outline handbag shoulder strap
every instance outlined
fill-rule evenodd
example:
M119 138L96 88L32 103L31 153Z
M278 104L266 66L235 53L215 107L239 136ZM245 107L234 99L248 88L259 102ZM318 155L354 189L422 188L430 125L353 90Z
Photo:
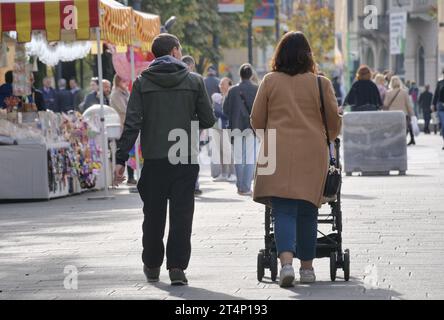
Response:
M387 109L391 109L390 108L400 93L401 91L401 89L398 90L398 91L387 107Z
M320 94L321 108L321 113L324 126L325 127L327 140L326 140L329 152L330 158L330 160L333 164L335 161L330 146L330 137L328 127L326 114L325 107L324 96L322 86L321 77L317 75L317 80Z
M317 78L320 95L321 107L321 113L324 126L326 131L327 141L327 145L330 146L330 139L327 122L326 114L325 109L325 105L323 91L322 86L321 77L318 76Z

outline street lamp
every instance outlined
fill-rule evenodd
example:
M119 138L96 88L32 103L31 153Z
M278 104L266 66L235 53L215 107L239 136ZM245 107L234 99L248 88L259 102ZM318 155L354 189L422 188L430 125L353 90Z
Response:
M161 33L168 33L174 24L176 23L177 19L175 16L172 16L166 21L164 25L161 26Z

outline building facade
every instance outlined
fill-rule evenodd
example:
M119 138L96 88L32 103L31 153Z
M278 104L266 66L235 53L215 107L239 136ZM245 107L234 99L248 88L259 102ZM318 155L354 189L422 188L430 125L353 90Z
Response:
M342 17L342 25L337 21L337 33L341 34L347 45L342 45L342 51L345 56L348 81L349 82L357 68L361 64L366 64L378 71L390 70L401 76L405 80L415 81L421 87L429 83L433 88L439 75L441 64L439 50L439 43L438 32L439 28L438 13L444 14L438 8L438 1L443 6L443 1L433 0L367 0L363 1L345 0L336 0L337 4L347 8L347 17Z
M444 72L444 1L438 1L438 14L439 38L438 42L439 46L439 54L438 59L439 57L439 69L443 74Z

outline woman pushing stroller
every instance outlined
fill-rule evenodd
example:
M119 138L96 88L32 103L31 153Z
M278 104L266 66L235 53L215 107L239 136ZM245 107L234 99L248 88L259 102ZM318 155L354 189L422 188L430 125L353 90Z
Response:
M289 32L281 40L276 50L272 63L272 72L266 75L260 87L254 103L251 118L252 127L256 130L276 130L276 171L271 175L255 175L254 200L271 207L275 218L275 237L278 254L281 264L280 287L292 287L295 279L295 272L292 265L295 257L301 260L300 275L300 283L314 283L316 278L312 263L316 255L318 211L322 204L324 187L327 175L329 152L326 143L326 134L321 111L320 88L323 93L326 119L330 139L334 141L340 133L342 121L333 87L330 81L324 77L318 79L316 66L310 45L304 34L297 32ZM270 141L265 140L261 148L260 156L265 155L264 150L270 150L269 145ZM265 162L259 158L258 165Z

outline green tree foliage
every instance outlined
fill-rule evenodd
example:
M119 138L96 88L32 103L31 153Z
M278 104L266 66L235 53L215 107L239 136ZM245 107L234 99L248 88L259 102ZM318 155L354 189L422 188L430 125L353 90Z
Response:
M316 0L311 0L311 1L300 3L297 8L297 13L293 18L290 25L296 30L301 31L306 35L310 42L313 50L316 61L325 72L330 72L334 61L334 45L335 41L334 34L334 12L329 8L327 4L320 4L320 2Z
M177 21L170 32L179 37L185 54L190 54L196 59L198 72L202 73L207 66L221 59L220 52L216 47L215 42L218 39L219 48L224 48L245 47L247 42L247 33L248 21L253 16L255 7L262 0L246 0L246 7L244 13L218 13L218 0L142 0L142 9L147 12L160 15L163 24L170 16L176 16ZM273 33L272 28L267 29L262 32L255 33L255 41L259 45L263 46L267 41L271 41Z

